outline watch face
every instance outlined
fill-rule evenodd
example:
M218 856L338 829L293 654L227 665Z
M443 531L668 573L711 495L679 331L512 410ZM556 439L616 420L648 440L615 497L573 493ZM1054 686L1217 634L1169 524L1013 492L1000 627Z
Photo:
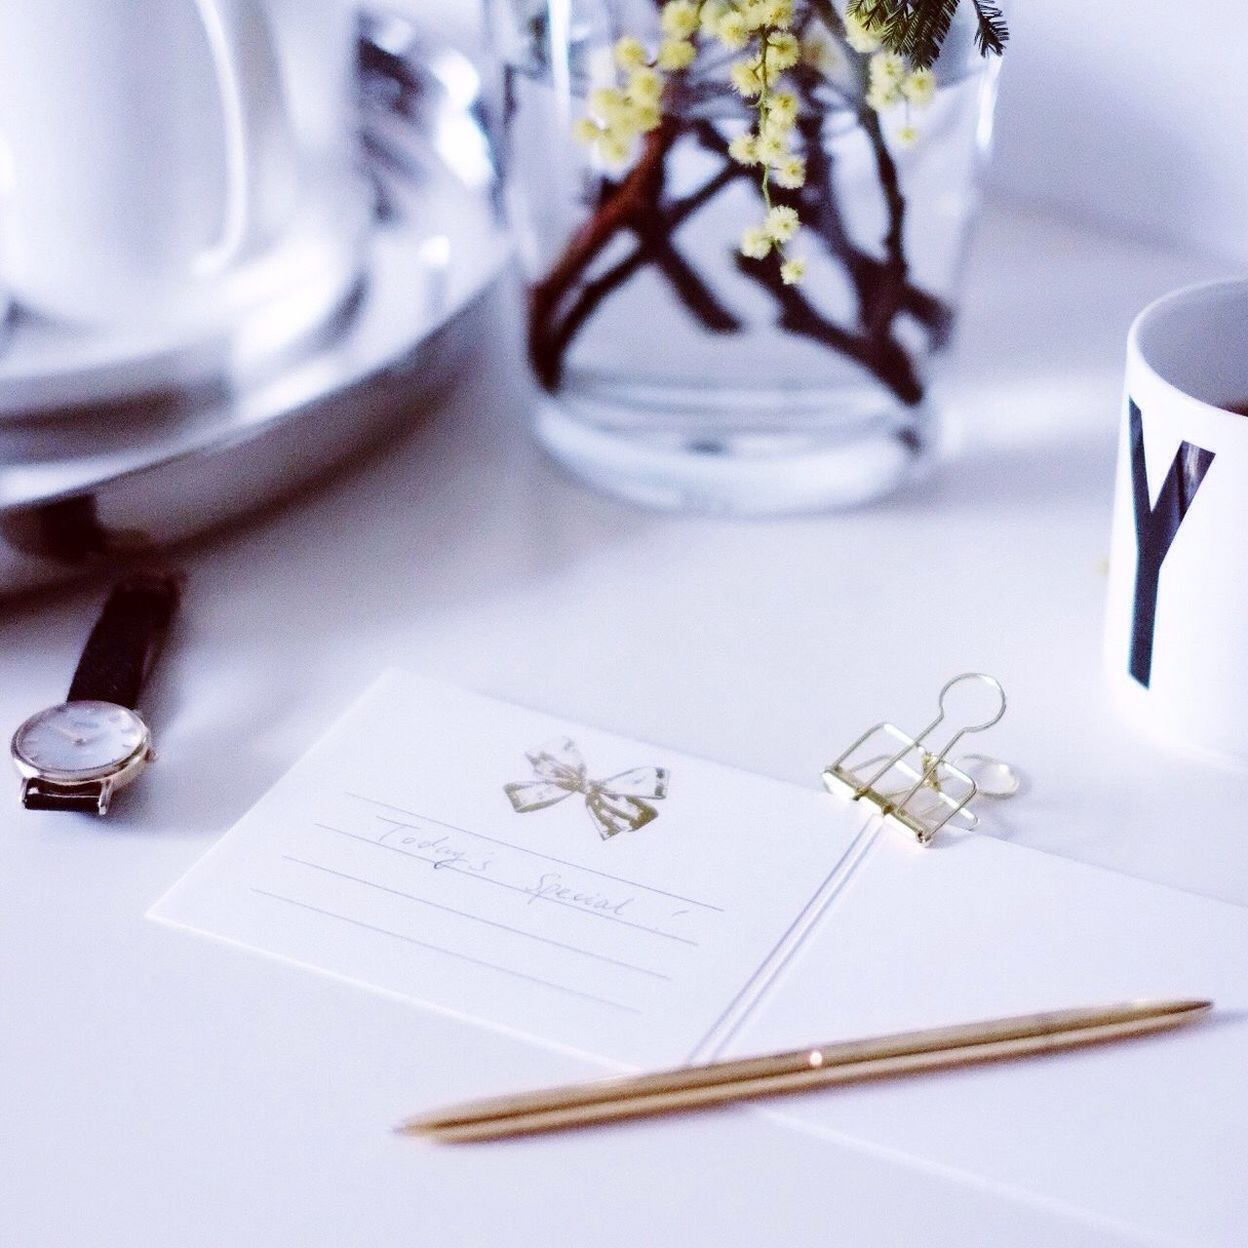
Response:
M149 742L148 730L139 716L130 709L104 701L75 701L52 707L31 717L18 730L13 739L12 747L15 760L40 774L54 778L85 779L107 774L146 750Z

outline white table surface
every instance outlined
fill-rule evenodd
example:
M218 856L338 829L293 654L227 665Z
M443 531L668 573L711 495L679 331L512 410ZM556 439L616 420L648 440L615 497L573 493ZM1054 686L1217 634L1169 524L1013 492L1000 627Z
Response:
M527 442L511 302L500 295L481 319L481 357L429 427L304 499L185 553L191 581L181 623L145 702L163 758L105 823L5 808L0 836L0 1243L12 1248L384 1245L901 1245L1112 1245L1144 1240L904 1159L810 1141L745 1111L474 1150L439 1149L387 1133L408 1106L567 1076L569 1060L244 951L145 922L143 913L283 771L382 666L395 664L808 786L841 744L877 718L922 723L945 677L970 668L997 673L1010 694L1010 712L984 747L1025 767L1031 791L991 814L990 835L1248 904L1248 845L1239 804L1244 776L1160 751L1111 715L1098 673L1105 557L1123 339L1133 311L1168 287L1217 274L1216 266L998 207L989 214L975 253L954 401L965 422L963 451L931 486L854 513L763 523L661 517L589 495L561 479ZM60 698L100 598L98 589L57 593L0 607L0 724Z

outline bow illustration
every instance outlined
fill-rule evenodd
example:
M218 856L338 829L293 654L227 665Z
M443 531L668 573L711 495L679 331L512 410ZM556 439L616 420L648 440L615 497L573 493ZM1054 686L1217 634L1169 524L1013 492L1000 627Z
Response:
M583 758L574 742L566 737L549 742L535 752L526 752L526 757L538 779L504 785L504 789L516 813L528 813L554 805L574 793L582 794L590 817L603 839L608 839L625 830L636 830L657 818L659 812L643 798L655 800L666 797L669 772L663 767L640 767L600 780L589 779Z

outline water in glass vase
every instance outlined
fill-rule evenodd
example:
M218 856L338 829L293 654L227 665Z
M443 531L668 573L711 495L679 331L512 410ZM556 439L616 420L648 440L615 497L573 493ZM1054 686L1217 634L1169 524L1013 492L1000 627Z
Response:
M549 56L531 56L511 66L509 93L512 212L530 285L528 354L544 393L537 417L537 436L577 476L606 491L654 506L733 514L772 514L860 504L924 473L935 455L939 420L929 391L953 324L953 300L986 141L993 75L969 57L959 73L943 70L912 146L901 141L902 121L864 106L867 63L847 48L837 49L840 77L806 66L792 74L800 108L791 143L806 165L804 186L770 188L770 200L796 208L803 226L786 251L806 262L801 284L785 283L778 256L752 260L740 253L741 232L766 212L757 166L734 161L727 147L752 124L739 96L703 79L668 84L662 125L639 136L627 160L611 167L569 138L603 58L587 27L585 45L551 67Z

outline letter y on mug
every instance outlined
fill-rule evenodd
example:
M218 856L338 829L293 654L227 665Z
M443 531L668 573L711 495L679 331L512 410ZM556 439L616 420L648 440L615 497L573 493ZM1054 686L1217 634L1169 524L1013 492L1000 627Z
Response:
M1184 440L1171 462L1155 503L1151 502L1141 408L1129 398L1129 430L1130 464L1135 530L1137 541L1137 560L1129 655L1129 669L1132 677L1147 688L1151 677L1153 644L1161 569L1182 524L1214 460L1214 453Z

